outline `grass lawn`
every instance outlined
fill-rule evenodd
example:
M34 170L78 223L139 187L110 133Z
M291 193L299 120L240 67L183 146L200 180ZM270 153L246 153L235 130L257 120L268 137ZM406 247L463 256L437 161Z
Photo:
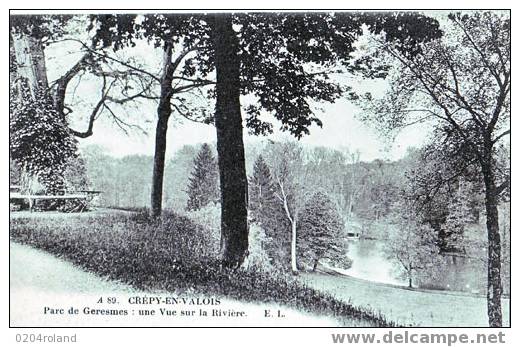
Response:
M204 227L195 224L188 218L168 213L159 221L150 219L146 214L117 214L108 213L88 216L64 216L39 218L35 216L15 218L10 219L10 235L12 241L46 251L98 277L115 280L140 291L184 294L193 293L216 296L245 303L281 305L317 316L332 318L343 326L393 326L392 322L368 310L355 307L329 293L324 293L304 285L296 279L281 273L268 273L258 268L231 270L221 269L218 257L218 243L211 239ZM42 281L52 281L49 276ZM27 285L18 287L31 287Z
M456 327L488 327L486 298L469 295L460 295L430 291L419 291L403 289L392 286L356 279L351 277L322 274L303 274L301 279L308 285L316 289L331 293L339 299L346 300L357 306L366 307L380 312L386 317L402 325ZM509 299L502 300L504 326L509 326Z

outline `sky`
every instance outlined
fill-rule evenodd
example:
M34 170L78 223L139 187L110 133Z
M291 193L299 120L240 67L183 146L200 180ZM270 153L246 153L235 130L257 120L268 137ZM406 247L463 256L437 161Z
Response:
M312 146L325 146L338 149L347 147L351 151L359 151L361 160L366 161L377 159L400 159L409 147L420 147L428 133L425 129L417 126L404 131L392 142L379 135L376 129L366 125L354 116L355 108L347 101L341 101L331 105L325 106L323 114L317 114L323 123L323 128L313 125L310 130L310 134L303 137L300 141L304 144ZM153 123L146 127L149 135L145 135L136 130L128 135L105 120L95 124L93 135L86 139L80 139L80 147L94 144L103 146L112 154L116 156L122 156L130 154L137 154L152 155L154 150L154 134ZM167 142L167 156L171 156L176 150L187 144L192 145L205 142L216 142L216 131L213 125L206 125L185 120L172 118L169 123ZM271 135L266 137L250 135L244 128L244 141L248 143L267 138L275 140L281 140L290 138L290 134L277 130ZM155 111L151 107L150 116Z
M388 159L392 160L401 158L409 147L420 147L427 135L427 129L417 126L406 129L391 142L380 135L377 130L359 120L356 115L360 110L346 99L339 99L333 104L325 103L313 106L321 109L316 112L316 116L323 121L323 128L313 125L310 129L310 134L303 137L300 141L310 146L325 146L338 149L347 147L351 151L359 151L361 160ZM93 135L86 139L79 139L80 148L90 145L100 145L113 155L118 157L133 154L154 155L154 144L156 113L156 105L154 101L147 101L135 108L120 109L123 119L137 123L147 134L132 129L127 135L115 125L107 114L103 114L95 123ZM173 116L169 123L167 147L167 157L172 156L176 150L185 145L216 141L216 129L212 126L193 122ZM81 102L84 106L76 106L71 117L71 125L75 130L82 131L86 129L89 111L100 96L100 81L90 80L84 75L80 84L78 78L72 81L69 89L68 102ZM46 60L49 78L51 82L60 76L80 58L78 43L63 42L51 45L46 50ZM161 63L161 50L151 48L146 42L139 42L136 47L125 53L144 65L148 71L159 72ZM384 82L358 82L358 87L375 92L384 93L385 86ZM290 135L279 130L281 124L275 120L273 123L275 132L267 138L275 140L288 139ZM250 135L244 130L244 142L249 143L264 138ZM346 81L351 77L341 76L337 77Z

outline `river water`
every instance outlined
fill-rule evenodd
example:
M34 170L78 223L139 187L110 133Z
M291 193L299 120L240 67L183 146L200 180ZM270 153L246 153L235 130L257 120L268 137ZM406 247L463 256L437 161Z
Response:
M348 255L353 261L352 268L338 271L353 277L375 282L399 285L408 285L407 279L400 277L399 265L387 259L384 253L384 243L379 240L369 240L361 239L357 240L350 240ZM481 261L458 257L446 256L441 267L436 273L431 275L427 274L420 280L414 280L414 286L427 289L450 290L470 292L476 294L484 294L486 289L486 273L484 264Z

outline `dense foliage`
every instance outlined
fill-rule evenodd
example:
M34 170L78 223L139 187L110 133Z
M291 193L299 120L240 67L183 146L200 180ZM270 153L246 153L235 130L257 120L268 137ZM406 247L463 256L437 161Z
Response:
M408 282L408 286L411 287L422 277L427 277L434 278L437 271L440 271L441 258L438 235L435 230L426 223L420 220L412 207L405 202L401 202L398 206L400 211L394 215L394 222L398 227L396 231L389 234L385 247L385 252L389 260L398 264L398 274Z
M189 178L189 182L187 188L188 199L186 209L189 210L197 210L211 203L217 203L220 197L218 175L218 164L212 153L211 147L206 143L202 145L202 146L193 163L194 167Z
M254 162L253 173L249 180L249 209L251 222L257 225L264 230L268 240L264 246L272 262L278 266L287 267L290 262L290 256L289 252L290 246L290 226L284 213L282 204L276 196L276 187L268 165L261 154L260 154Z
M76 141L71 134L64 119L60 117L53 104L52 100L46 91L37 90L35 99L30 95L28 84L22 78L10 89L10 156L22 169L24 174L37 179L44 187L47 192L52 194L61 193L66 189L63 176L68 161L76 156Z
M305 263L315 271L320 261L336 267L349 268L351 263L347 256L348 246L346 240L345 228L343 219L339 213L336 205L325 193L318 191L309 197L302 210L299 221L297 237L298 237L297 249L300 256L298 259L300 263Z

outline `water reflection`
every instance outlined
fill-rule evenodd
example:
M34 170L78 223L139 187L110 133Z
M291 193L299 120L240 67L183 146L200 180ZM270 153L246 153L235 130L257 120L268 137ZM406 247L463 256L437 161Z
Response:
M358 240L353 240L349 241L349 245L348 256L353 260L352 267L347 270L341 270L341 272L353 277L376 282L400 285L406 285L406 281L398 278L395 273L395 265L393 264L385 258L383 250L383 243L376 240L367 240L362 239Z
M432 273L423 273L424 277L420 279L414 279L414 286L429 289L463 291L482 294L486 291L486 269L485 265L482 261L459 257L449 256L445 256L444 261L440 268ZM407 285L407 281L399 276L398 265L387 259L384 252L384 243L379 240L371 240L359 239L361 240L350 240L348 255L353 261L352 267L347 270L341 270L341 272L350 276L366 280L383 283L397 285Z

